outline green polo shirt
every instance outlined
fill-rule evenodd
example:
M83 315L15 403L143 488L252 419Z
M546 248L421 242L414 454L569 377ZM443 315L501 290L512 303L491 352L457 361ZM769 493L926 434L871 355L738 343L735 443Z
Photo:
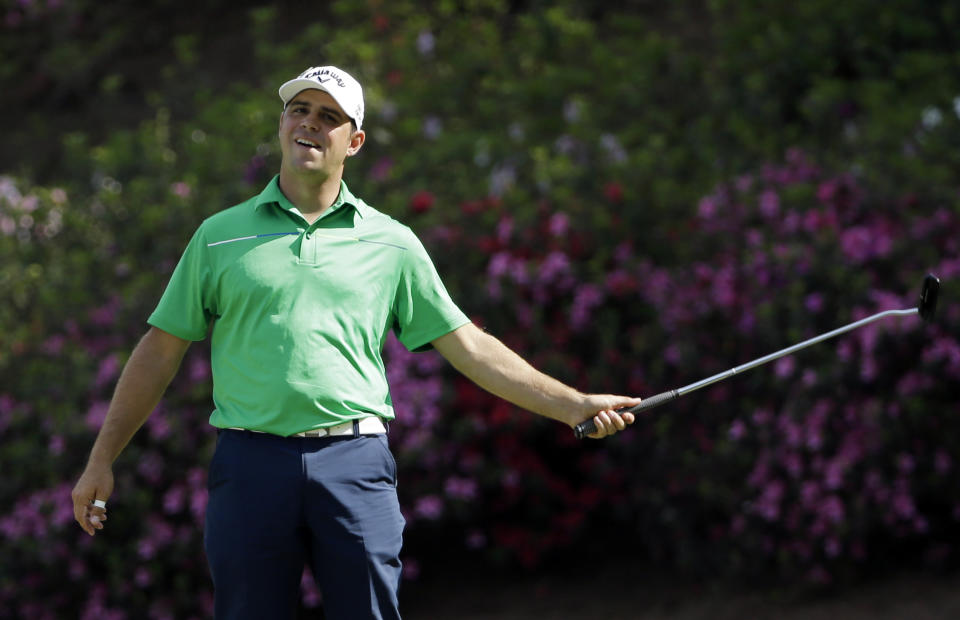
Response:
M213 324L211 337L214 410L209 421L218 428L239 427L282 435L333 425L373 414L392 420L394 414L381 353L386 336L392 328L408 350L428 349L432 340L470 322L450 298L422 244L408 227L377 211L352 195L343 181L337 202L310 226L280 190L277 175L258 196L207 218L192 237L157 307L148 320L151 325L186 340L203 340Z

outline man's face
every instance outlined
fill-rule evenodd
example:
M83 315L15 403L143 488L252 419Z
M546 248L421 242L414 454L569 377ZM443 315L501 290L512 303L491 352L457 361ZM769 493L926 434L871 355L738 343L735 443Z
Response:
M286 107L280 119L279 135L282 157L281 166L292 173L322 176L324 180L342 169L345 159L358 151L364 142L364 131L353 131L351 120L328 93L314 89L307 89L297 94Z

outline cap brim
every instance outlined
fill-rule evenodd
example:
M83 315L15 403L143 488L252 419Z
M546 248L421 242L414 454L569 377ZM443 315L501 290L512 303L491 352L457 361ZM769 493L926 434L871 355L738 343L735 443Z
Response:
M333 96L333 93L324 88L314 80L308 79L295 79L287 82L282 85L279 90L279 95L285 106L290 102L298 93L308 89L315 89L327 92Z
M323 85L312 79L300 78L296 78L283 84L278 91L279 95L285 107L299 93L305 90L313 89L328 93L337 104L345 115L352 120L356 127L359 128L362 121L362 99L358 106L360 115L359 119L348 112L348 107L351 103L348 97L346 102L342 98L345 93L336 91L342 91L343 89L328 90Z

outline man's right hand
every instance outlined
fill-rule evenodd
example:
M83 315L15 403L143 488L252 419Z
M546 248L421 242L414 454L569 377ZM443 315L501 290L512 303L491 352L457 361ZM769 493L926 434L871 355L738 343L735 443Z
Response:
M152 326L135 348L122 371L105 419L98 434L85 470L73 489L72 496L75 520L90 535L103 528L105 508L92 505L95 499L105 503L112 493L114 484L112 465L126 445L156 407L163 393L175 374L191 342Z
M93 505L94 500L107 501L113 492L114 479L111 467L88 465L73 489L72 496L75 519L84 531L93 536L96 530L104 529L103 523L106 519L106 509Z

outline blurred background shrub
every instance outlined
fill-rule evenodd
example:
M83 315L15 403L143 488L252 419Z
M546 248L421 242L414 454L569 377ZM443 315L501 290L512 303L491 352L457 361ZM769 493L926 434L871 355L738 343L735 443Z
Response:
M108 531L91 541L73 524L69 493L105 412L115 380L192 232L202 219L259 191L278 168L276 86L309 65L338 64L366 86L368 145L347 166L346 180L357 194L420 233L457 303L480 324L546 371L584 390L651 394L688 383L880 310L913 306L924 272L940 274L944 288L937 324L894 318L647 413L632 430L606 442L575 442L569 430L519 411L460 378L435 354L410 354L391 338L385 352L399 418L390 437L401 468L400 498L408 521L404 576L412 580L444 558L532 569L600 541L657 566L696 575L779 582L842 583L899 567L951 569L958 559L958 312L951 293L958 270L960 195L960 10L952 2L691 2L334 2L324 5L205 2L104 5L86 0L28 1L0 4L0 129L0 465L0 607L19 617L184 618L208 614L211 598L201 539L207 462L212 450L207 343L194 344L164 401L116 464L117 486ZM318 594L305 577L304 606L317 606Z

